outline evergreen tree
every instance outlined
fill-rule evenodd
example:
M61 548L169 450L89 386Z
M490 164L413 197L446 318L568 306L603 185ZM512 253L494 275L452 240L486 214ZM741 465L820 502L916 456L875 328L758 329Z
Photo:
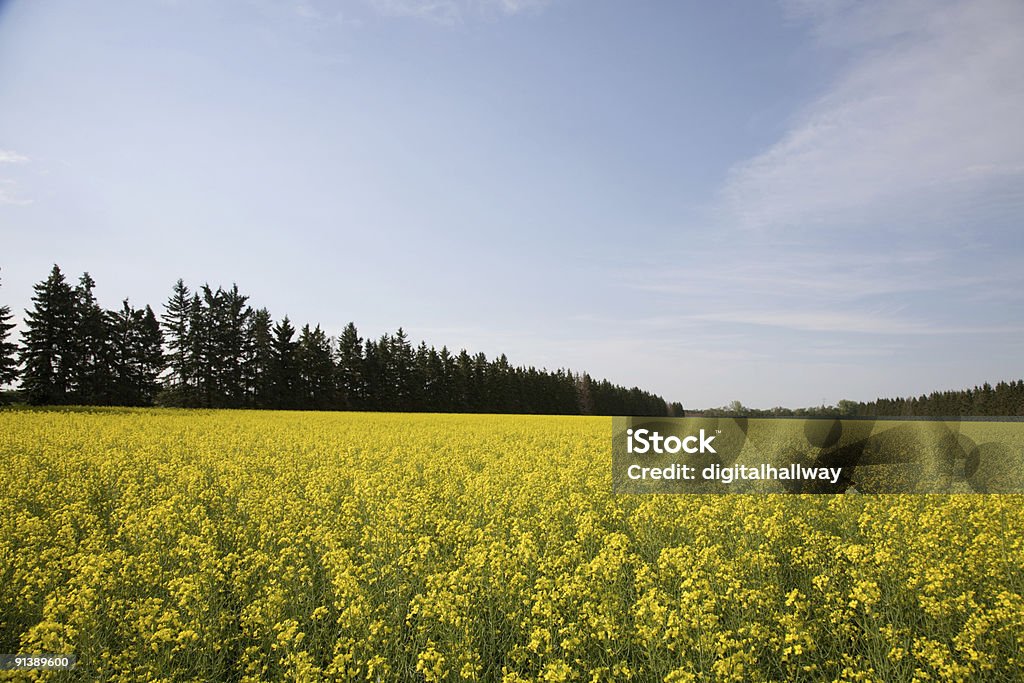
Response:
M272 407L280 409L295 409L298 405L298 373L296 365L296 343L294 339L295 329L291 324L289 319L286 315L283 320L274 327L273 333L274 337L272 342L273 356L271 379L272 387L271 393L272 399Z
M88 273L84 273L74 291L74 320L73 329L74 361L71 381L73 402L86 405L106 405L113 402L112 387L110 333L107 315L97 302L94 294L95 282Z
M428 349L425 343L421 341L414 354L412 373L413 377L412 386L413 391L410 398L411 410L422 411L438 411L437 405L438 400L437 389L438 378L431 360L437 358L436 352L432 347Z
M110 372L112 379L111 403L118 405L145 406L152 404L158 388L158 378L163 369L162 335L159 324L151 308L133 309L126 298L120 310L107 312L108 328L111 333L111 363Z
M246 334L247 338L245 360L243 364L244 370L244 382L248 405L258 408L270 407L273 402L272 374L274 370L273 322L269 312L265 307L254 311L248 321Z
M0 388L15 381L18 375L18 365L16 357L17 349L16 344L8 340L14 325L11 321L12 315L9 306L3 305L0 309Z
M154 312L150 306L146 305L138 322L137 343L135 350L135 360L138 371L138 389L143 405L152 405L160 387L159 379L165 368L165 362L163 352L163 336L160 325Z
M22 385L28 401L34 405L49 404L57 405L67 403L72 395L72 383L76 368L75 316L76 312L75 293L55 264L48 278L34 286L33 309L26 312L21 358L23 368Z
M441 351L437 354L438 372L439 379L436 393L439 402L438 409L445 412L450 412L456 409L456 393L455 378L456 368L455 359L446 346L442 346Z
M201 287L202 303L199 309L201 313L201 323L196 327L199 332L199 346L202 371L198 377L201 395L205 406L216 408L228 406L227 388L230 360L225 352L225 338L226 314L225 294L221 288L214 290L207 283Z
M187 395L188 402L184 405L204 407L212 407L213 397L216 391L217 379L214 370L214 351L211 344L212 313L210 309L217 303L208 285L204 285L202 298L195 292L189 306L189 350L191 367L190 390Z
M458 412L475 412L477 403L477 393L474 381L473 368L473 361L466 350L462 349L455 359L454 378L454 402L453 411Z
M248 297L241 294L235 283L230 290L220 291L219 315L215 324L215 348L220 380L220 395L225 406L238 407L244 404L245 397L244 374L244 363L247 352L247 325L253 311L246 305Z
M193 298L189 289L180 278L175 284L171 296L165 304L165 312L162 317L167 343L167 363L170 373L165 383L173 398L172 403L188 404L187 397L190 393L195 375L194 345L191 332Z
M331 342L318 325L313 329L307 324L302 327L296 349L296 359L298 382L299 407L305 409L326 410L336 408L335 371L331 349Z
M606 407L601 405L600 399L595 402L594 396L594 392L592 388L592 380L588 374L584 373L577 379L577 390L579 398L578 402L579 406L579 413L585 415L602 414L599 412L595 413L595 403L599 409Z
M405 411L412 410L416 393L414 371L414 354L412 346L407 335L400 326L396 334L388 340L389 344L390 374L394 392L392 410Z
M337 384L343 408L347 410L357 410L364 407L366 390L363 362L363 340L359 336L354 323L349 322L338 339L337 344Z

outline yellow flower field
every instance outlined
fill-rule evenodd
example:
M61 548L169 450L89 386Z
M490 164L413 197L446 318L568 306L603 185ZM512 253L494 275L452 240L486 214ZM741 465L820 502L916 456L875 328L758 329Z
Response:
M57 680L182 680L559 681L1024 680L1024 496L612 496L609 418L97 409L86 411L2 411L0 420L0 653L75 653L80 664L72 673L38 673Z

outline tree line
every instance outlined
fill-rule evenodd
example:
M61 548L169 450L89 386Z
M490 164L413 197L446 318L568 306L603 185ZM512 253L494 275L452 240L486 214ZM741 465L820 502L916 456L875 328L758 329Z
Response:
M87 272L72 286L56 264L46 280L36 284L20 345L8 340L13 327L9 307L0 307L0 386L20 380L21 394L33 405L163 405L180 407L620 415L683 415L682 406L635 387L629 389L562 368L556 371L511 365L504 353L491 361L484 355L414 344L402 328L376 339L363 339L352 322L335 338L328 335L319 325L298 327L286 316L276 321L266 308L254 308L234 284L229 290L204 284L194 291L178 279L158 318L150 306L135 309L126 298L119 310L102 310L94 295L95 283Z
M1024 380L998 382L995 386L988 383L962 390L937 391L916 397L880 398L866 402L842 400L836 405L793 409L780 407L769 409L750 409L737 400L725 407L695 412L690 414L760 417L965 417L1007 417L1024 416Z
M1024 380L998 382L995 386L987 383L964 390L938 391L916 397L896 398L880 398L870 402L841 401L838 407L844 415L859 416L922 416L937 417L970 416L1024 416Z

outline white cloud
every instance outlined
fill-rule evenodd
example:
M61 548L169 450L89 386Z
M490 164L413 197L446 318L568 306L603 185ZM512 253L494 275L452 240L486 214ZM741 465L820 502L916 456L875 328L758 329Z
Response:
M0 163L24 163L29 161L28 157L11 150L0 149Z
M870 220L919 207L951 206L958 211L969 211L996 182L1016 181L1024 164L1024 137L1019 133L1024 114L1024 40L1024 4L1014 0L980 0L973 2L920 2L916 0L877 1L865 3L791 1L788 6L796 16L812 20L815 35L825 49L850 50L850 65L833 85L800 113L784 137L763 153L734 167L723 193L724 207L732 219L748 229L827 225L859 217ZM1024 189L1017 181L1007 194L1003 187L1003 202L1024 203Z
M548 5L552 0L369 0L372 7L378 12L386 16L416 18L446 25L459 24L474 16L486 17L501 16L509 16L541 9Z

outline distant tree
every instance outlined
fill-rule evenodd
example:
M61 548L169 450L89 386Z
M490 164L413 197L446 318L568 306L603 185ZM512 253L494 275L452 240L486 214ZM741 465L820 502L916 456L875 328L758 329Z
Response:
M416 379L414 375L414 352L407 334L399 327L396 334L388 340L390 368L389 372L393 393L392 410L407 411L413 409L415 400L416 388Z
M142 406L151 405L159 387L158 379L163 369L162 333L155 315L148 305L143 309L133 309L126 298L118 311L107 311L108 327L111 333L110 375L112 379L110 393L112 403L119 405Z
M254 311L248 321L246 333L247 341L245 346L246 354L243 364L244 383L247 396L247 404L257 408L268 408L273 402L272 374L274 370L273 322L269 312L265 307Z
M488 381L491 404L491 410L497 412L518 412L521 408L513 386L514 372L505 354L501 353L489 366Z
M105 405L114 402L112 391L110 332L107 315L97 302L94 294L95 282L88 273L83 273L74 292L74 316L72 340L74 346L71 383L73 402L88 405Z
M595 404L592 387L592 380L588 374L584 373L577 379L577 385L579 413L583 415L590 415L595 414Z
M17 348L16 344L8 340L14 325L11 321L12 315L9 306L3 305L0 309L0 388L15 381L18 375Z
M137 320L137 329L135 354L134 358L139 374L139 393L144 405L152 405L160 387L159 379L165 368L165 362L163 352L163 336L160 325L154 312L150 306L146 305L142 312L141 320Z
M272 344L273 356L271 379L272 391L272 407L280 409L295 409L299 406L298 385L298 369L296 363L296 343L294 339L295 329L286 315L274 328L273 332L274 336Z
M381 344L368 338L363 345L362 376L364 391L361 409L372 410L386 410L390 396L387 386L386 375L386 348L382 348Z
M75 293L55 264L48 278L34 286L33 309L26 312L25 323L26 329L22 338L21 362L24 368L21 382L28 401L33 404L66 404L72 396L72 383L76 370L76 358L77 346L75 337L76 307Z
M725 408L726 412L732 415L744 415L749 411L739 400L735 400L730 402L726 409Z
M453 411L458 412L475 412L478 403L477 398L478 394L473 371L473 359L464 348L459 353L454 360L454 392Z
M175 284L171 296L165 304L165 313L161 316L167 344L167 363L170 373L165 382L169 391L176 397L175 402L188 403L187 397L191 393L196 372L191 324L193 319L192 308L194 301L188 288L180 278Z
M436 395L439 403L438 409L444 412L450 412L456 409L457 400L455 379L456 369L455 359L445 345L437 355L438 373L438 381Z
M189 333L191 370L193 374L192 381L193 387L188 405L212 408L219 381L215 352L212 341L213 318L217 315L214 309L219 307L218 295L205 283L200 289L202 296L197 292L193 294L189 307Z
M349 322L342 332L337 341L336 359L337 363L337 384L342 405L346 410L356 410L364 407L366 389L364 371L363 340L359 335L354 323Z
M230 290L220 291L220 300L219 315L214 324L215 341L214 345L220 380L220 393L223 403L230 407L239 407L245 403L244 368L248 338L246 333L249 319L252 315L252 310L246 305L248 297L240 293L237 285L233 284Z
M331 348L331 342L318 325L312 330L307 323L302 329L296 347L296 354L298 407L303 409L326 410L336 408L335 369Z
M436 393L438 381L437 369L432 360L437 358L436 352L432 347L428 348L425 342L421 341L414 354L412 372L413 379L412 383L411 410L422 411L437 411L438 397Z

